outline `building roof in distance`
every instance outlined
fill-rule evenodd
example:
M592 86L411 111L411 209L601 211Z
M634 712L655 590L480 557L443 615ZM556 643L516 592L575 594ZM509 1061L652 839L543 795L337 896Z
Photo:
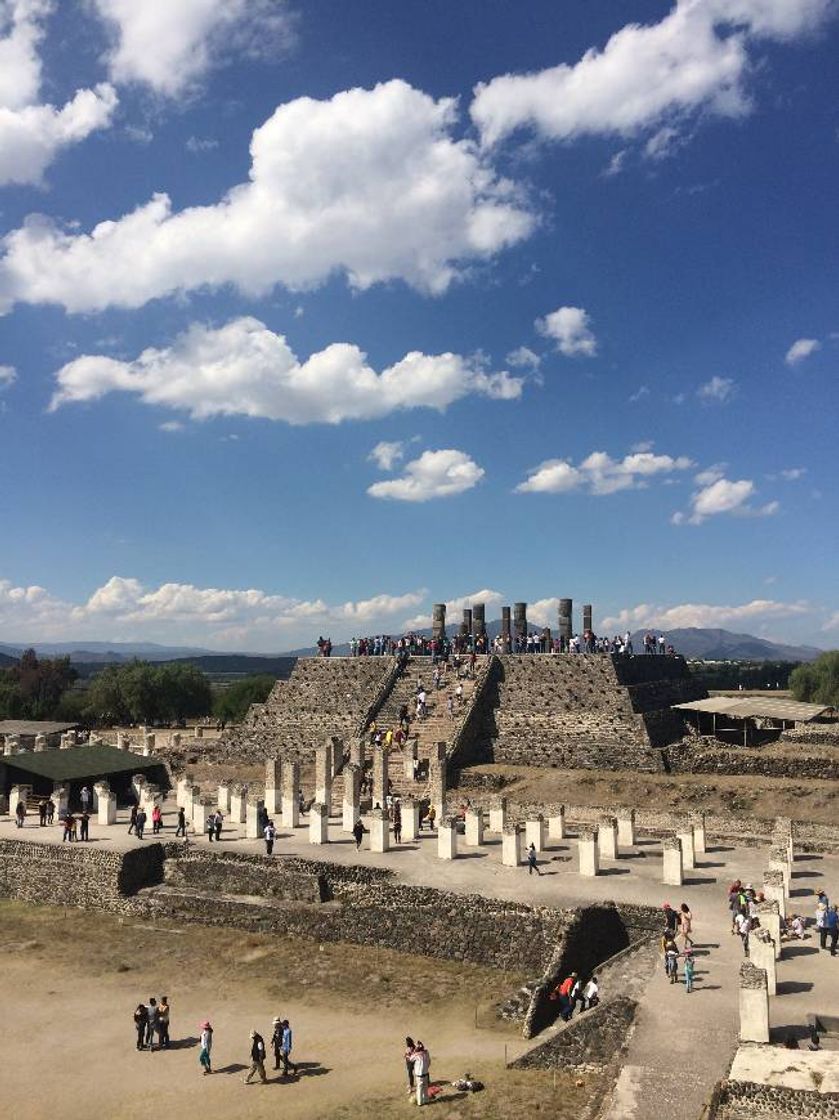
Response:
M828 705L811 704L793 701L782 697L766 697L754 696L742 697L718 696L675 705L672 707L684 711L692 711L722 715L739 719L770 718L795 722L809 722L834 710Z
M36 753L29 751L0 758L0 763L5 763L8 767L57 781L72 781L84 778L105 778L110 774L130 772L139 773L162 766L161 759L133 754L108 745L79 745L63 750L50 750Z
M30 720L13 720L9 719L0 721L0 735L34 736L38 734L48 735L66 732L75 728L79 724L71 722L42 721Z

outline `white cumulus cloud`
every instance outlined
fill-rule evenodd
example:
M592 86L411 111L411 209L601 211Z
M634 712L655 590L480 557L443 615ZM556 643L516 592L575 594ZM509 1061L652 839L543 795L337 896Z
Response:
M287 6L279 0L139 0L91 0L115 40L107 58L112 79L116 82L141 82L167 97L179 94L196 82L214 65L242 53L252 56L273 57L287 50L292 34L292 22Z
M562 493L580 490L596 495L604 495L623 490L644 488L654 476L668 476L690 468L694 463L686 456L675 457L643 451L630 454L617 461L604 452L596 450L575 466L569 460L555 459L546 461L531 471L527 479L516 487L516 493Z
M6 364L0 364L0 391L7 389L17 380L17 372L14 366Z
M697 474L696 480L700 487L692 496L689 513L676 512L671 519L674 524L701 525L707 518L722 514L757 517L770 516L776 513L780 507L776 500L756 508L750 503L757 493L754 481L746 479L732 481L722 476L718 466Z
M788 603L769 600L753 600L744 604L732 605L719 605L688 603L669 606L642 604L622 610L617 614L603 619L603 627L607 630L641 629L651 627L658 629L725 627L735 624L799 616L808 613L812 608L805 602Z
M369 460L374 462L382 471L392 471L397 464L404 458L404 445L402 441L379 441L372 449L368 457Z
M364 352L350 343L334 343L300 363L283 336L272 331L259 320L245 316L218 328L193 323L169 348L144 350L133 362L97 355L83 355L64 365L56 375L57 387L51 403L52 411L69 403L97 400L109 392L133 392L146 404L187 411L195 420L221 415L241 415L301 424L377 418L400 409L427 407L442 410L465 395L478 394L497 399L517 399L523 383L504 372L488 373L473 360L452 354L428 355L413 351L379 374L367 364Z
M722 404L728 402L736 391L735 381L730 378L726 378L715 375L708 381L702 384L697 390L697 397L705 403L717 403Z
M39 50L44 33L44 24L53 6L45 0L0 0L0 184L41 184L45 171L62 149L80 142L93 132L108 126L117 103L116 93L109 84L101 84L92 89L79 89L67 103L59 107L40 101L42 66Z
M794 366L799 364L821 348L821 344L818 340L810 338L802 338L795 341L790 347L786 354L785 359L787 365Z
M831 14L832 0L679 0L661 21L649 25L627 24L613 35L602 49L590 48L574 65L562 64L529 74L505 74L476 87L470 112L486 146L495 144L519 129L527 127L546 140L569 141L583 135L615 135L631 137L643 131L679 123L687 115L699 111L723 117L743 116L751 107L745 80L751 71L749 50L759 37L791 40L815 29Z
M33 218L4 238L5 254L0 261L0 309L17 301L60 304L73 313L115 306L134 309L155 298L196 289L232 284L248 295L263 294L279 284L294 290L313 288L337 273L345 274L354 288L365 289L378 282L399 279L425 292L442 293L470 261L489 257L526 237L535 221L512 183L499 177L470 140L453 138L458 109L451 99L436 100L398 79L371 88L344 91L323 102L305 96L280 106L252 135L250 176L215 204L174 210L167 194L159 193L124 217L100 223L89 233L68 232L46 218Z
M523 345L509 352L506 357L506 363L514 368L530 370L532 372L538 371L541 365L541 357L531 349Z
M485 471L466 453L455 449L424 451L418 458L406 463L402 477L375 483L368 488L367 493L376 498L413 502L424 502L432 499L453 496L474 488L485 475Z
M583 308L570 306L563 306L536 321L538 331L555 342L558 350L565 356L572 357L584 356L591 357L597 353L597 341L591 329L589 315Z

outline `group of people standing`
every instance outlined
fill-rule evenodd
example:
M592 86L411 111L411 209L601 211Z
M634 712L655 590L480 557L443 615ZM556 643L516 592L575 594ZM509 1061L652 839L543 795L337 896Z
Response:
M572 1018L575 1008L579 1005L580 1011L588 1010L596 1006L599 1002L599 987L596 975L592 975L584 984L577 971L573 971L558 984L549 995L550 999L559 1002L559 1015L566 1022Z
M429 1090L431 1055L421 1040L414 1041L409 1035L405 1040L406 1049L404 1055L408 1084L408 1096L416 1094L415 1099L418 1106L429 1103Z
M693 918L692 913L687 903L682 903L677 911L666 901L662 907L665 919L665 927L661 941L665 972L671 984L676 985L679 980L679 962L681 957L683 964L683 976L686 994L692 993L695 974L694 943L692 938ZM681 953L677 942L678 938L682 940L682 948Z
M157 1039L157 1049L168 1049L170 1045L169 1031L170 1019L170 1009L167 995L162 995L159 1001L154 996L150 997L147 1004L140 1003L135 1010L133 1018L137 1037L136 1042L136 1050L144 1050L155 1051L155 1039Z

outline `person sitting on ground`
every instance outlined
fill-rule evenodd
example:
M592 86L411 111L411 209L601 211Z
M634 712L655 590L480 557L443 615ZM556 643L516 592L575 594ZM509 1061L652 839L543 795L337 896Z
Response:
M790 924L790 935L796 938L802 940L806 938L804 921L801 916L794 914L792 917Z

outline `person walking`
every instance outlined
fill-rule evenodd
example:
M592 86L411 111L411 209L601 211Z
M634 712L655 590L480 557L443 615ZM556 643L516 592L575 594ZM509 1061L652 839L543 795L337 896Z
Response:
M80 800L82 812L87 812L89 809L91 797L89 786L88 788L85 784L80 791Z
M137 812L136 819L135 833L137 837L142 840L144 837L144 830L147 818L147 815L144 809L140 807Z
M415 1090L414 1068L413 1059L415 1047L414 1041L410 1036L406 1036L405 1041L405 1045L404 1060L406 1069L408 1084L408 1096L412 1095Z
M159 1044L161 1048L170 1048L169 1030L170 1018L170 1008L167 995L162 995L158 1008L158 1032Z
M71 843L73 840L75 829L75 820L69 811L64 819L64 827L62 839L62 843L66 841Z
M421 1106L427 1104L429 1100L428 1092L429 1080L430 1054L419 1039L413 1051L414 1078L416 1090L416 1105Z
M45 798L41 798L38 803L39 821L40 827L45 827L47 822L47 801Z
M84 809L79 818L79 839L82 841L89 841L89 826L90 814Z
M23 828L26 815L26 805L22 799L17 802L15 810L16 826L18 828Z
M145 1048L145 1042L147 1030L148 1018L148 1014L146 1006L142 1003L137 1006L134 1013L133 1019L137 1037L136 1040L136 1049L141 1050Z
M138 805L135 802L130 809L130 815L128 833L130 836L133 831L136 835L137 820L139 809Z
M267 1079L264 1066L266 1053L263 1037L254 1029L250 1031L251 1049L251 1065L247 1075L243 1080L245 1084L250 1084L253 1075L258 1073L261 1083L266 1083Z
M538 866L537 859L537 854L534 843L531 843L528 849L527 854L528 874L531 875L535 870L537 876L541 876L541 872Z
M272 1035L270 1040L270 1044L274 1055L274 1070L280 1070L283 1030L281 1017L277 1016L272 1021Z
M200 1041L199 1061L203 1069L203 1076L212 1073L211 1062L211 1054L213 1038L213 1030L209 1021L205 1020L200 1025L201 1034Z
M364 832L364 827L359 817L355 823L352 830L352 834L356 843L356 851L360 850L362 839Z
M263 831L266 849L266 853L269 857L272 855L276 832L273 822L269 820Z
M155 1048L154 1042L155 1036L159 1029L159 1012L156 998L152 996L149 999L147 1009L147 1021L146 1042L150 1051L153 1052Z
M175 837L182 836L185 840L186 836L186 820L185 809L179 806L177 816L177 825Z
M689 907L686 903L682 903L680 907L679 916L679 933L683 940L684 949L692 948L694 943L691 936L692 930L692 914Z
M837 940L839 940L839 913L835 904L828 907L825 917L825 929L830 941L830 955L836 957Z
M216 814L212 811L207 817L205 826L208 842L212 842L214 840L215 832L215 824Z
M152 811L152 818L153 834L157 835L161 832L162 826L162 812L161 807L157 804L155 804Z
M695 970L695 964L692 951L687 949L684 955L684 974L685 990L688 995L693 991L693 985Z
M294 1076L297 1076L298 1070L297 1065L290 1061L290 1057L293 1045L293 1032L288 1020L283 1020L282 1025L283 1029L280 1054L283 1067L282 1077L288 1076L290 1065L294 1072Z
M818 932L820 949L825 950L827 946L828 929L827 925L828 905L826 901L822 901L822 894L820 893L816 910L815 921L816 928Z
M46 824L51 827L54 822L55 808L55 804L52 798L50 797L47 802L47 819Z
M396 844L401 844L402 823L400 806L396 805L393 811L393 828L394 840Z
M672 985L678 982L678 963L679 953L678 948L672 934L668 932L663 936L663 944L665 971Z
M596 1006L599 1002L599 987L596 976L592 975L586 984L583 990L583 1010L588 1010Z
M222 828L224 819L221 811L216 811L215 816L215 841L218 843L221 839Z

